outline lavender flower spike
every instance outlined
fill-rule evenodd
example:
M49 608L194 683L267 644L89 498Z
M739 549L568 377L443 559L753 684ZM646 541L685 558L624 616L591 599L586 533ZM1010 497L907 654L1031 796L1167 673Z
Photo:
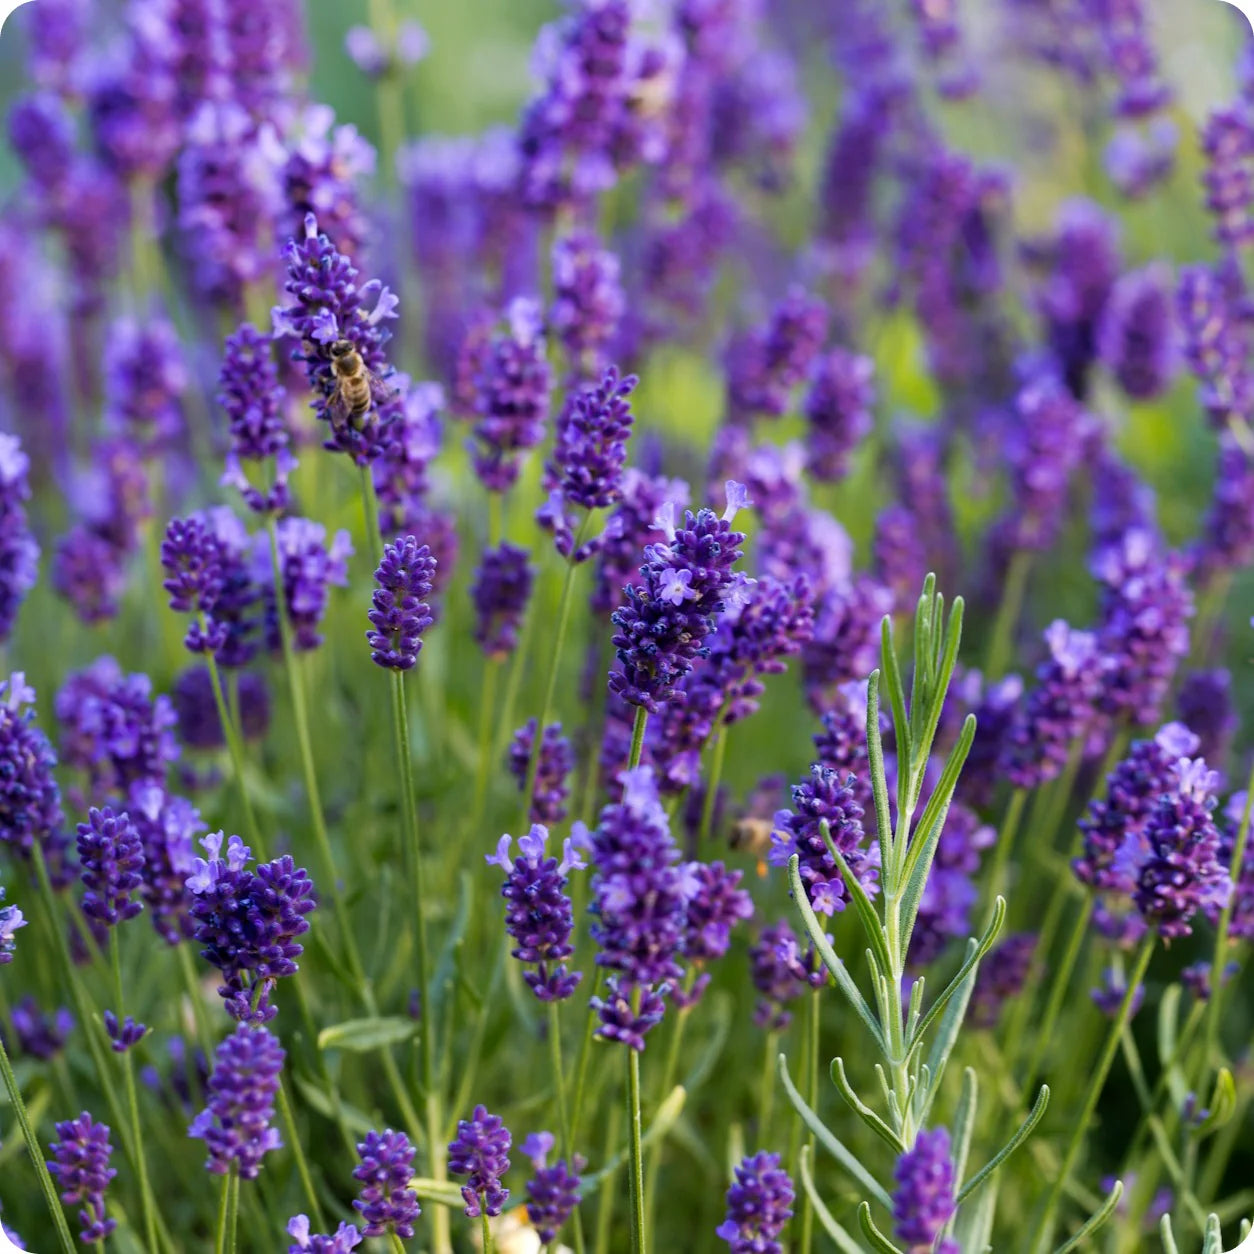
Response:
M77 844L85 892L82 904L83 914L109 928L142 912L143 904L135 895L142 885L143 851L139 835L126 812L116 813L107 807L102 810L91 808L87 821L78 826Z
M104 1198L106 1188L117 1172L109 1166L112 1150L109 1125L93 1121L86 1111L78 1119L56 1123L56 1133L59 1139L49 1145L54 1157L48 1161L48 1170L58 1181L62 1202L79 1205L80 1240L87 1246L102 1241L116 1228L116 1221L106 1216Z
M382 1133L371 1131L357 1147L362 1162L353 1172L353 1178L362 1183L361 1196L352 1203L366 1221L365 1236L383 1236L391 1233L408 1240L414 1236L414 1221L421 1213L417 1195L408 1187L413 1175L414 1150L405 1134L388 1129Z
M57 759L45 735L34 723L35 692L25 681L24 672L15 672L0 684L0 843L8 845L17 857L28 858L36 841L42 844L60 839L60 827L63 820L59 789L52 772Z
M363 1239L362 1232L350 1223L341 1223L333 1235L312 1234L310 1230L310 1221L306 1215L300 1214L290 1220L286 1229L293 1242L288 1248L288 1254L348 1254L359 1246Z
M954 1211L954 1173L948 1132L941 1127L933 1131L920 1132L913 1148L900 1156L895 1171L896 1188L893 1194L893 1213L897 1235L905 1244L907 1254L930 1254L941 1231ZM956 1244L947 1241L941 1250L957 1252Z
M437 563L427 545L420 545L413 535L403 537L385 546L375 577L378 586L372 596L372 606L368 616L375 630L365 633L372 650L372 660L381 667L398 671L412 669L422 647L421 635L434 621L427 598L431 594Z
M27 925L20 909L13 905L3 905L5 889L0 885L0 965L5 965L12 962L15 945L15 935L18 929Z
M577 1154L572 1167L563 1159L549 1166L546 1161L556 1141L551 1133L543 1131L527 1135L521 1146L523 1154L531 1161L534 1171L527 1185L527 1214L542 1244L546 1245L554 1241L559 1231L581 1200L579 1173L586 1164Z
M476 1105L470 1120L459 1120L456 1138L449 1144L448 1171L455 1176L467 1176L469 1182L460 1189L466 1204L465 1212L468 1217L477 1218L482 1214L492 1217L499 1215L510 1192L500 1184L510 1165L508 1153L513 1138L499 1116L490 1114L483 1105Z
M575 766L575 757L570 741L562 732L561 723L547 725L541 740L538 765L529 818L532 822L549 826L559 823L566 817L566 804L569 794L569 777ZM520 790L525 786L536 734L536 721L534 717L516 732L510 745L508 767Z
M793 1213L794 1187L777 1154L760 1152L742 1160L736 1167L734 1181L727 1191L727 1216L715 1234L729 1245L731 1254L782 1254L783 1247L777 1239Z

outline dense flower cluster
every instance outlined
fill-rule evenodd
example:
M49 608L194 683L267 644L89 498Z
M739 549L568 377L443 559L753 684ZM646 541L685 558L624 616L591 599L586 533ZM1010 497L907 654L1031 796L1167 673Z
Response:
M354 1169L353 1177L361 1183L360 1197L354 1200L354 1206L366 1221L364 1236L382 1236L392 1233L406 1240L414 1236L414 1222L422 1212L417 1197L409 1186L413 1173L414 1150L405 1134L388 1129L382 1133L371 1131L357 1147L362 1162Z
M449 1145L448 1169L452 1175L468 1177L468 1181L461 1189L468 1217L477 1218L482 1213L490 1217L498 1215L510 1193L500 1182L511 1164L507 1154L513 1139L500 1117L489 1113L483 1105L477 1105L470 1120L459 1120L456 1138Z
M577 1155L572 1168L563 1158L549 1166L547 1159L555 1144L553 1134L543 1131L528 1135L521 1144L522 1154L532 1163L533 1173L527 1184L527 1214L542 1244L551 1243L581 1201L581 1185L578 1174L584 1165Z
M424 599L431 594L437 563L428 546L419 544L414 536L405 536L386 546L375 576L377 587L372 596L372 606L368 616L374 629L366 633L372 652L372 660L381 667L401 671L412 668L422 647L421 635L434 621L429 603Z
M34 724L34 690L27 686L23 672L14 672L0 686L0 840L21 857L28 858L34 845L58 840L63 819L60 793L53 771L57 758L44 733Z
M728 1244L732 1254L781 1254L783 1247L777 1239L791 1217L794 1191L791 1179L782 1167L778 1154L760 1152L742 1160L736 1167L734 1181L727 1191L727 1217L717 1230L717 1235Z
M48 1161L48 1169L58 1183L62 1202L82 1207L78 1214L81 1241L88 1245L102 1241L117 1228L116 1220L106 1214L104 1196L109 1183L118 1173L109 1165L112 1154L109 1125L95 1121L85 1111L78 1119L56 1123L56 1134L59 1139L49 1146L54 1157Z
M12 904L4 905L4 889L0 885L0 966L12 962L15 945L16 932L27 923L19 908Z
M954 1175L949 1134L943 1127L930 1131L920 1132L913 1147L899 1157L895 1171L896 1188L893 1194L893 1216L897 1235L910 1254L923 1254L936 1248L935 1241L954 1210ZM957 1254L957 1243L947 1238L939 1248L941 1254Z
M566 805L570 790L569 779L575 766L575 756L569 740L562 732L561 724L551 724L545 728L538 749L535 744L537 720L531 719L514 734L509 751L509 769L520 789L525 789L533 754L537 754L534 785L530 802L529 819L534 823L552 826L566 818Z
M102 810L91 808L87 822L78 824L77 847L82 870L81 878L86 888L82 904L84 915L106 926L113 926L140 913L144 904L134 896L143 883L144 854L139 836L126 811L117 813L107 807Z

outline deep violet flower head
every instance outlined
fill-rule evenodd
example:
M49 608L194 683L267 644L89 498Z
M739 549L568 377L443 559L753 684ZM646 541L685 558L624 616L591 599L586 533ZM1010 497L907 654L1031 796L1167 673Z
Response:
M892 1196L895 1233L909 1254L925 1254L933 1249L935 1241L954 1210L954 1170L950 1152L950 1134L943 1128L920 1132L913 1147L898 1158L894 1174L896 1185Z
M271 1126L286 1053L278 1041L266 1028L240 1025L233 1034L223 1039L215 1051L215 1064L207 1085L207 1106L190 1123L188 1135L205 1141L210 1152L205 1168L214 1174L226 1174L235 1163L242 1179L256 1179L266 1154L283 1146L279 1131Z
M311 1233L310 1219L303 1213L290 1219L285 1230L294 1241L288 1248L288 1254L349 1254L360 1245L364 1238L361 1231L353 1225L346 1222L340 1224L334 1234L324 1235Z
M572 373L585 376L600 372L605 366L607 349L614 340L626 303L620 280L620 263L616 254L602 247L594 234L578 232L554 241L551 259L554 294L548 320L549 326L566 350Z
M547 361L542 313L536 300L519 296L512 301L504 314L508 328L491 339L476 384L474 440L471 444L475 470L486 489L503 493L516 482L521 466L521 454L543 442L550 401L551 371Z
M135 440L148 456L169 445L183 430L182 397L190 382L176 328L163 319L154 318L142 323L123 318L112 323L105 353L106 364L104 414L106 428Z
M1242 570L1254 560L1254 460L1232 430L1220 432L1218 461L1211 503L1202 523L1202 534L1191 549L1197 586L1205 590L1223 573Z
M1215 110L1208 119L1202 133L1202 148L1208 162L1203 175L1206 207L1214 216L1214 238L1224 247L1237 248L1254 238L1254 122L1248 109L1239 105Z
M831 840L869 894L875 893L878 879L878 845L864 848L863 810L856 798L856 780L850 775L842 780L833 769L816 764L811 767L810 778L792 787L792 808L776 812L769 861L773 866L787 867L793 854L799 855L799 871L815 913L830 915L843 910L850 898L837 861L828 849L821 830L825 823Z
M231 1017L245 1024L268 1022L278 1011L269 999L276 979L295 974L304 947L295 939L310 930L307 916L316 906L313 884L303 868L297 868L289 854L249 869L251 852L236 835L225 841L222 832L214 832L200 840L209 858L195 858L186 882L195 927L194 938L204 946L200 955L223 973L224 981L218 990Z
M1059 775L1078 740L1088 732L1096 716L1096 703L1102 691L1104 664L1095 634L1074 629L1060 618L1045 629L1044 638L1049 654L1037 669L1037 683L1008 732L1003 761L1007 776L1016 788L1032 788Z
M591 886L592 902L590 909L596 920L591 932L599 947L597 964L621 975L625 984L646 988L678 978L682 972L677 960L682 949L689 900L695 886L687 869L679 864L679 853L670 832L668 819L660 801L654 771L649 767L637 767L621 774L622 800L604 806L597 826L588 839L594 871Z
M155 781L138 781L131 787L128 799L128 813L139 837L143 853L141 894L157 933L171 946L193 935L186 879L194 866L194 838L206 829L196 808L187 799L171 794Z
M646 545L640 573L643 584L626 589L627 601L611 617L618 630L613 637L620 668L610 672L609 690L630 704L655 714L661 704L672 699L681 680L690 671L727 604L743 595L744 579L731 569L740 556L744 535L730 528L737 511L749 504L744 486L730 480L727 485L728 506L721 518L711 510L686 511L682 527L675 527L673 505L663 505L656 523L666 540Z
M489 657L505 657L517 647L518 634L531 592L534 574L526 550L505 542L495 549L485 549L471 592L476 612L475 638Z
M295 651L307 651L319 648L323 639L320 626L328 604L330 586L346 587L348 582L347 558L353 554L351 539L345 530L336 531L328 547L326 528L321 524L308 519L288 516L277 525L278 566L282 574L282 597ZM275 561L268 534L260 533L254 538L251 560L253 584L262 591L265 607L265 635L268 648L276 652L282 647L275 587Z
M129 1014L121 1023L113 1011L106 1009L103 1014L104 1025L114 1052L125 1053L141 1040L150 1030L148 1026L135 1020Z
M733 340L727 354L729 405L733 418L743 420L759 414L777 418L787 412L794 390L803 382L826 337L829 313L822 301L809 295L802 287L793 287L777 305L767 323Z
M109 928L142 912L143 903L136 895L141 886L144 855L139 836L126 811L115 813L111 808L97 809L93 807L89 812L87 821L78 825L77 844L82 880L86 889L82 903L83 914Z
M753 915L753 903L750 894L739 885L744 872L727 868L720 860L712 863L693 862L688 864L687 873L693 882L687 902L683 954L691 962L702 964L724 956L730 946L730 932L735 925Z
M1198 750L1198 737L1180 722L1164 725L1152 739L1134 741L1125 757L1106 778L1106 796L1090 801L1087 816L1078 823L1084 839L1083 853L1072 864L1078 879L1095 889L1130 894L1135 885L1128 868L1118 857L1126 842L1138 842L1158 799L1176 786L1177 765Z
M62 751L65 764L87 772L93 798L123 794L138 780L163 780L169 763L177 759L179 750L172 732L176 720L170 700L164 695L152 696L151 680L145 674L124 674L116 660L105 654L83 670L70 673L55 699L54 710L62 729Z
M1125 274L1116 282L1109 296L1098 331L1098 353L1103 364L1130 398L1141 401L1151 400L1163 393L1171 383L1177 364L1177 343L1174 322L1171 272L1160 264Z
M385 545L381 561L375 573L376 588L372 595L372 607L367 615L374 629L366 633L372 652L372 660L382 668L403 671L414 667L422 647L422 634L434 621L427 598L431 595L437 563L428 546L421 545L412 534Z
M1163 551L1154 533L1135 527L1093 557L1092 570L1100 586L1100 622L1098 633L1101 650L1112 659L1103 695L1102 712L1117 717L1123 714L1135 725L1152 725L1157 719L1179 660L1187 654L1189 645L1188 619L1194 614L1193 597L1185 578L1184 562L1178 555Z
M633 466L623 472L619 487L619 497L600 538L591 605L595 612L608 615L624 603L627 585L642 583L640 555L654 533L654 523L667 503L675 510L683 509L688 499L688 486L685 482L648 474Z
M212 616L226 583L232 554L211 517L192 515L185 518L171 518L160 548L160 558L165 577L162 586L169 596L170 608L176 612L191 615L192 619L184 638L184 646L192 653L216 653L226 644L231 632L230 622L217 623Z
M591 997L589 1005L601 1022L595 1033L600 1040L620 1043L637 1052L642 1052L645 1048L647 1034L662 1021L665 1011L665 997L673 988L668 981L656 989L630 985L616 976L610 976L604 983L605 997Z
M634 416L628 398L638 382L633 374L621 379L615 366L608 367L598 385L590 385L572 392L559 418L555 446L546 473L546 482L551 488L550 499L536 516L541 525L554 532L559 552L571 557L574 543L573 527L564 514L567 506L580 510L594 510L612 505L618 498ZM589 554L582 552L573 553L577 561Z
M183 671L175 682L171 697L177 720L177 732L180 740L188 749L222 749L226 744L213 690L210 672L206 666L198 665ZM263 675L249 671L241 671L236 679L240 712L239 731L245 741L256 740L264 735L269 726L270 712L269 690Z
M1190 671L1185 677L1176 696L1176 710L1178 717L1198 738L1197 754L1219 771L1227 760L1231 743L1240 722L1233 705L1232 674L1225 668Z
M811 979L818 980L817 988L826 981L826 972L812 944L803 952L788 919L781 920L763 929L749 950L751 979L760 999L756 1005L753 1018L756 1025L768 1031L782 1031L792 1021L787 1006L812 987Z
M555 1139L547 1130L527 1135L521 1146L522 1153L532 1163L533 1173L526 1186L527 1194L526 1206L528 1219L534 1227L542 1245L551 1243L581 1200L580 1172L585 1165L583 1159L576 1154L572 1167L564 1158L548 1166L547 1159L554 1147Z
M225 341L217 399L227 419L230 442L221 483L238 489L249 508L261 514L277 513L288 507L290 498L286 479L295 465L285 418L286 393L280 382L272 354L272 341L247 322ZM244 463L265 463L274 458L273 482L266 488L257 487L245 471Z
M1212 815L1218 778L1202 759L1182 760L1176 768L1176 787L1160 796L1146 821L1142 836L1148 852L1140 864L1133 900L1139 912L1165 941L1191 934L1190 919L1201 909L1215 914L1227 904L1231 888L1227 869L1219 860L1221 837Z
M17 437L6 433L0 433L0 642L8 641L21 605L36 581L38 573L39 549L28 522L24 503L29 497L28 473L30 463Z
M21 1052L41 1061L49 1061L59 1055L75 1026L74 1016L67 1007L58 1007L54 1012L45 1013L30 994L24 996L12 1007L11 1020L18 1048Z
M567 892L569 872L587 866L570 836L564 841L561 861L547 854L548 830L536 823L527 835L519 838L519 854L511 859L512 837L503 834L493 855L485 855L487 863L500 867L507 877L500 893L506 900L506 928L516 944L511 956L536 969L524 972L524 980L540 1002L562 1001L572 995L583 975L567 970L564 960L572 955L573 908Z
M569 792L569 778L575 766L575 756L569 739L563 734L561 723L546 726L541 741L529 816L531 822L550 826L559 823L566 817ZM508 767L520 790L525 788L532 755L534 751L537 721L533 718L519 728L512 739L509 751Z
M57 758L47 738L34 722L35 691L27 685L23 672L15 672L0 684L0 839L17 857L28 858L35 842L45 843L58 838L63 820L59 788L53 774Z
M106 1215L104 1196L109 1183L117 1173L109 1165L112 1152L109 1126L93 1120L86 1111L76 1119L57 1123L55 1127L58 1139L48 1146L53 1156L47 1163L49 1171L57 1182L62 1203L79 1206L80 1239L86 1246L102 1241L116 1229L116 1221Z
M418 1197L408 1185L413 1176L414 1149L405 1134L388 1129L381 1133L370 1131L356 1147L361 1161L352 1174L361 1184L360 1196L352 1203L366 1221L364 1236L385 1236L391 1233L408 1241L414 1234L414 1222L421 1213Z
M777 1238L791 1217L795 1193L791 1179L782 1166L779 1155L762 1151L743 1159L735 1168L734 1179L726 1194L727 1209L725 1221L716 1229L716 1235L728 1244L731 1254L781 1254L783 1248Z
M842 348L831 348L821 355L813 367L804 406L804 415L807 421L806 448L807 467L813 477L820 482L837 482L847 473L851 453L870 432L874 422L872 408L875 402L874 364L871 359Z
M12 962L16 942L15 937L18 930L27 924L20 908L11 904L4 904L5 889L0 885L0 965L6 965Z
M1232 900L1230 936L1246 939L1254 935L1254 843L1247 841L1243 866L1234 868L1235 849L1247 799L1246 791L1240 791L1229 797L1221 817L1221 839L1219 857L1221 865L1235 872Z
M1221 429L1233 421L1248 421L1254 411L1254 378L1248 362L1248 330L1221 274L1207 266L1196 265L1181 268L1177 293L1178 313L1183 332L1185 357L1192 372L1201 385L1200 398L1212 425Z
M292 358L304 363L316 416L329 427L324 447L349 454L361 466L382 455L399 398L383 348L390 336L385 321L397 317L397 297L375 279L358 286L358 270L318 227L317 219L311 212L305 216L303 238L290 240L283 253L288 269L284 287L293 303L273 309L274 334L292 336L300 342ZM354 353L366 375L365 409L355 413L340 389L338 370L350 361Z
M449 1145L448 1170L452 1176L468 1176L468 1183L460 1189L466 1203L465 1212L469 1218L478 1218L482 1213L492 1218L500 1214L510 1191L500 1183L511 1164L507 1154L513 1139L500 1117L489 1113L483 1105L476 1105L470 1120L459 1120L456 1137Z

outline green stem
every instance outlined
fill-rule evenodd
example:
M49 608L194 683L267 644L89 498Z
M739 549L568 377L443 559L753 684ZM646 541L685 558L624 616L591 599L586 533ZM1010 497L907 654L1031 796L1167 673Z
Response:
M394 1254L404 1254L404 1246L399 1237L393 1230L389 1234L389 1242Z
M266 855L259 827L245 780L243 746L228 707L218 665L212 651L205 654L216 707L231 761L246 826L247 837L259 860L264 860ZM199 623L202 633L206 631L205 615L201 613Z
M310 1209L310 1213L319 1229L326 1229L326 1224L301 1141L287 1090L287 1083L282 1081L278 1091L278 1101L281 1116L285 1126L296 1162L298 1174Z
M611 1172L600 1188L594 1254L608 1254L617 1190L613 1187L615 1172ZM612 1103L605 1124L605 1139L602 1161L609 1161L615 1153L621 1129L622 1108L619 1103Z
M586 1088L587 1070L597 1019L596 1013L590 1009L585 1016L585 1026L576 1067L576 1075L574 1091L571 1107L571 1134L573 1140L577 1140L581 1125L581 1118ZM603 981L603 968L597 967L595 971L593 987L590 995L592 999L599 997Z
M236 1254L238 1229L239 1193L240 1182L237 1162L232 1162L227 1178L226 1250L228 1254Z
M491 1254L495 1248L485 1206L481 1201L480 1208L480 1212L483 1254Z
M155 1205L148 1176L131 1051L126 1048L121 1054L128 1109L135 1151L135 1165L139 1184L144 1226L149 1250L156 1250ZM122 1022L124 1005L118 932L116 925L109 930L109 945L118 1020Z
M630 1222L633 1254L647 1254L647 1236L645 1230L645 1199L643 1169L639 1060L639 1052L629 1047L627 1051L627 1116L629 1121L631 1217Z
M574 1136L566 1092L566 1081L562 1054L559 1004L551 1000L547 1006L550 1055L554 1078L562 1156L574 1170ZM573 1224L572 1230L577 1254L584 1254L584 1237L580 1215L577 1207L571 1217Z
M32 1126L4 1045L0 1039L0 1071L10 1102L14 1109L28 1153L39 1180L48 1210L54 1224L63 1254L74 1254L74 1244L53 1182L34 1130Z
M422 1003L423 1022L420 1043L429 1170L433 1179L442 1181L447 1178L440 1095L437 1089L434 1048L437 1028L432 994L432 976L425 913L426 894L424 861L422 854L403 672L393 670L391 677L393 723L405 825L406 860L411 878L413 928ZM436 1206L433 1218L433 1243L438 1254L444 1254L452 1247L447 1208Z
M699 855L703 852L710 837L713 817L724 764L727 738L727 726L720 721L715 733L710 765L702 807L697 847Z
M771 1130L777 1057L779 1052L779 1031L772 1030L767 1033L762 1074L760 1082L759 1095L758 1144L771 1145Z
M1031 1254L1043 1254L1049 1245L1054 1226L1055 1213L1072 1171L1125 1028L1130 1020L1136 994L1144 979L1154 950L1156 936L1152 931L1141 943L1116 1020L1112 1025L1097 1064L1092 1073L1079 1114L1072 1123L1072 1133L1062 1160L1059 1171L1036 1226L1030 1246Z
M370 0L369 8L370 24L388 61L388 69L376 80L375 91L379 122L380 147L379 160L379 171L384 187L392 187L396 177L395 162L404 135L404 114L400 83L397 76L396 51L397 32L395 18L389 0Z
M637 706L634 718L632 738L628 765L628 769L633 769L638 766L642 753L644 739L648 718L648 711L642 706Z
M1019 550L1012 556L1005 578L1002 596L991 634L985 669L986 679L993 680L1000 678L1003 673L1010 654L1014 631L1022 609L1027 579L1032 563L1032 554L1025 550Z
M223 1177L220 1197L215 1240L215 1254L226 1254L227 1240L228 1215L230 1207L230 1194L231 1176L229 1174Z
M378 505L370 464L360 468L364 528L372 566L378 566L382 556L382 538L378 518Z
M807 1100L811 1109L817 1111L819 1102L820 1003L821 990L815 988L810 995L808 1009L808 1032L807 1071L808 1087ZM808 1189L803 1204L800 1249L802 1254L809 1254L812 1249L814 1213ZM809 1161L814 1162L817 1144L815 1134L811 1131L808 1141Z
M686 1028L693 1006L685 1003L678 1013L670 1038L659 1092L663 1101L668 1096L674 1084ZM664 1149L665 1138L657 1137L650 1146L645 1178L646 1216L646 1230L649 1242L653 1243L657 1197L657 1186ZM697 969L689 969L684 981L683 992L686 1000L691 993L698 975Z

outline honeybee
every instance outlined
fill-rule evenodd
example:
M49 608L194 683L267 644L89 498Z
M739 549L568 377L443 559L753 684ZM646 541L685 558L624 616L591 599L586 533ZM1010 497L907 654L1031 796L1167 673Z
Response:
M772 821L751 816L745 816L737 821L733 827L729 841L731 848L748 852L757 858L757 872L760 878L766 876L766 857L771 847L771 835L773 827Z
M330 345L331 366L335 379L335 389L330 399L329 410L333 424L339 426L346 424L359 430L365 417L380 399L386 399L388 390L383 381L368 368L353 343L346 339L338 339Z

